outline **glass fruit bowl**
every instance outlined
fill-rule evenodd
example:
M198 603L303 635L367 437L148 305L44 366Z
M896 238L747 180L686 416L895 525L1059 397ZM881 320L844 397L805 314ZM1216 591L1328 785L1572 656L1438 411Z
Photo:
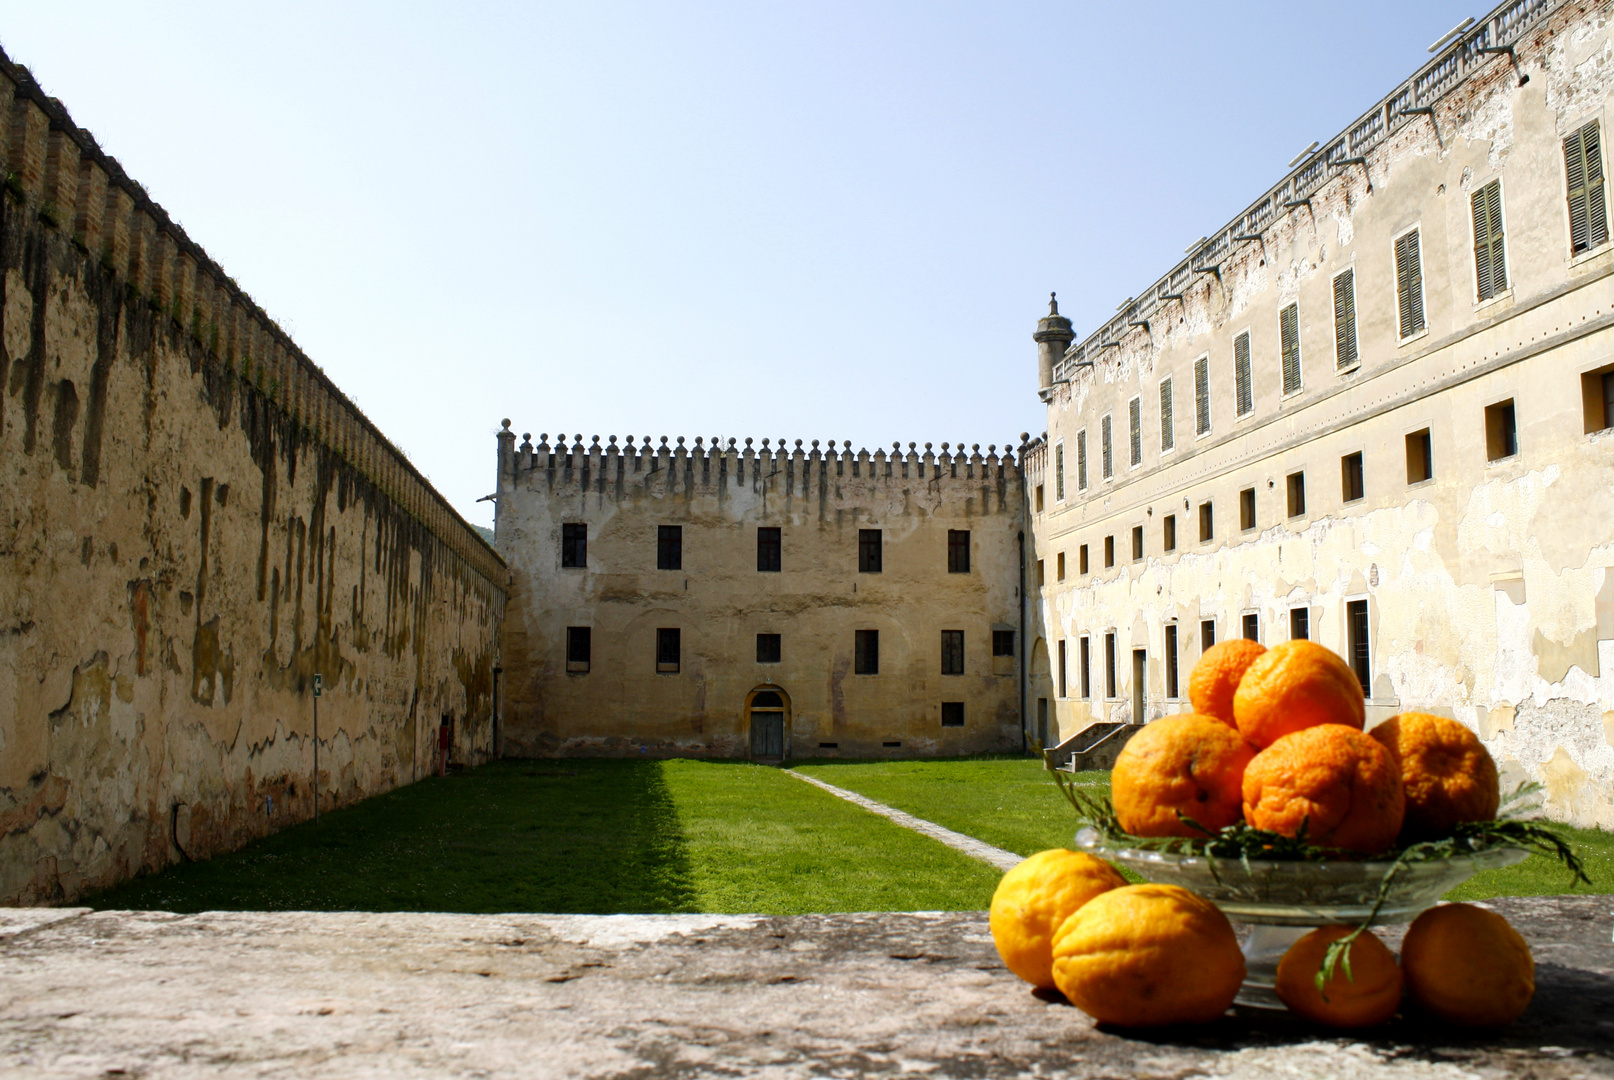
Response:
M1509 845L1490 847L1473 853L1401 864L1384 895L1383 903L1373 911L1392 861L1256 861L1171 853L1124 846L1087 827L1076 834L1075 848L1102 858L1150 882L1184 887L1215 903L1235 925L1246 960L1247 976L1236 1003L1252 1008L1283 1009L1273 989L1277 965L1291 944L1314 927L1333 924L1376 925L1408 922L1438 901L1442 895L1480 871L1514 865L1528 857L1527 850Z

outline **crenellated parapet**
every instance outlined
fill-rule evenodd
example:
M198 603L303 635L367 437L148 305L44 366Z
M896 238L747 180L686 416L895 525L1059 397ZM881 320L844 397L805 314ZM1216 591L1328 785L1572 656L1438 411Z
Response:
M502 589L509 576L498 556L407 459L264 312L92 137L73 122L63 103L45 94L29 71L0 52L0 168L6 193L47 226L66 232L78 248L93 257L125 287L167 315L228 370L254 386L281 409L300 430L349 463L479 573Z

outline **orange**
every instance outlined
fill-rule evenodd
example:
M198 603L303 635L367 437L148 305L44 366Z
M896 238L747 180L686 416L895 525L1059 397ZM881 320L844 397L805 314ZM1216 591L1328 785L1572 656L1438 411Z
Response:
M1145 883L1114 889L1094 898L1068 918L1055 935L1053 950L1054 985L1074 1004L1098 1021L1125 1027L1141 1027L1208 1022L1221 1016L1232 1004L1245 976L1245 963L1230 922L1212 903L1180 887Z
M1250 664L1267 649L1257 642L1237 637L1217 643L1204 651L1192 670L1189 680L1189 695L1194 712L1220 719L1230 725L1234 724L1233 700L1239 683Z
M1005 873L992 897L989 926L1000 955L1012 973L1040 988L1052 987L1052 937L1066 918L1097 894L1126 885L1125 879L1105 862L1090 855L1057 848L1034 854Z
M1129 740L1116 759L1112 772L1112 800L1122 829L1138 837L1205 836L1180 818L1179 812L1213 832L1241 820L1242 776L1255 752L1232 727L1215 718L1186 712L1151 722Z
M1320 724L1339 724L1361 729L1365 721L1364 695L1356 675L1339 656L1323 646L1307 640L1293 640L1273 647L1253 660L1240 681L1233 702L1234 720L1246 740L1263 749L1285 735Z
M1293 837L1305 826L1309 843L1374 854L1393 846L1404 820L1404 799L1400 772L1389 752L1377 741L1351 726L1326 724L1288 734L1254 756L1245 771L1243 783L1244 818L1251 826Z
M1451 1023L1472 1026L1500 1026L1511 1022L1524 1012L1535 990L1533 957L1525 940L1500 914L1466 903L1445 904L1426 910L1411 925L1402 944L1402 965L1409 993L1428 1012Z
M1400 1006L1404 976L1391 951L1370 931L1359 936L1348 949L1350 972L1347 976L1343 957L1321 993L1315 983L1329 944L1354 932L1351 926L1324 926L1307 934L1292 945L1279 963L1274 989L1289 1010L1308 1020L1334 1027L1355 1028L1377 1025L1390 1019Z
M1420 713L1400 713L1374 728L1369 734L1388 749L1401 771L1406 798L1406 814L1403 830L1404 838L1414 841L1446 836L1458 822L1493 820L1499 805L1499 779L1496 764L1480 739L1457 720Z

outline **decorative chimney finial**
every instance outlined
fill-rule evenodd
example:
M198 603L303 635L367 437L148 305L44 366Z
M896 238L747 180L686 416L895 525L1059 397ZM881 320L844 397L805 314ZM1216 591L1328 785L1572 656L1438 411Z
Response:
M1058 315L1057 298L1055 292L1050 292L1050 315Z

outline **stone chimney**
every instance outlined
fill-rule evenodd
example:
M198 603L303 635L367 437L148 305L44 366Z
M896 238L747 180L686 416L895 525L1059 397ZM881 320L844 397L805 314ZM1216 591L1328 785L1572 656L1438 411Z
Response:
M1038 321L1038 328L1033 338L1038 347L1038 392L1041 399L1046 402L1051 395L1054 368L1074 339L1070 320L1060 315L1057 306L1056 294L1051 293L1049 314Z

